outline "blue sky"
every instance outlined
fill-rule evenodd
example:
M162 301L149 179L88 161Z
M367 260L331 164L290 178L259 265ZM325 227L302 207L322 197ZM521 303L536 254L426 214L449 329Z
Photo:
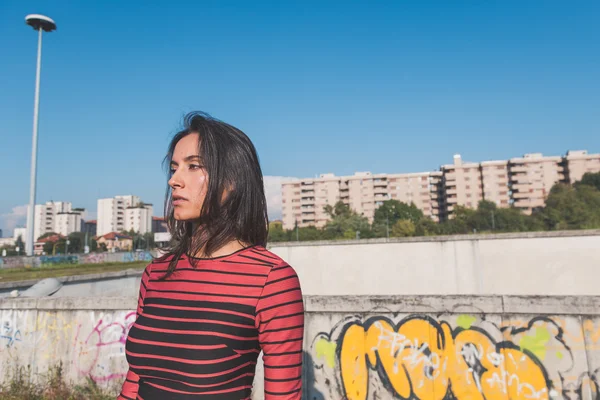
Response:
M0 4L0 162L5 177L0 196L0 227L7 233L22 220L29 193L32 118L37 34L23 23L27 13L46 13L58 23L58 30L44 36L38 169L38 201L63 200L95 212L97 198L133 193L156 205L155 212L159 216L166 182L160 164L170 137L179 126L182 115L191 110L204 110L244 130L257 145L265 176L270 176L272 204L277 203L277 176L307 177L322 173L351 174L357 171L388 172L416 172L436 169L458 153L473 161L510 158L534 151L556 156L574 148L600 153L600 4L597 0L563 1L393 1L387 2L251 1L94 1L80 2L3 0Z

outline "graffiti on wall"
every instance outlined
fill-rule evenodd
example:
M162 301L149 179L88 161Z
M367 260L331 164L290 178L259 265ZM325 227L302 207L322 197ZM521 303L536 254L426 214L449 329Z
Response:
M79 260L77 255L58 255L56 256L40 256L39 258L41 265L46 265L67 264L78 264Z
M0 268L17 268L27 266L38 267L47 265L64 264L84 264L110 262L122 262L151 261L153 258L153 251L137 251L135 252L105 253L95 253L67 255L45 256L26 257L22 256L8 257L0 257Z
M136 251L138 252L133 252L123 253L123 260L124 262L145 261L150 261L153 259L152 254L148 251Z
M393 398L428 400L489 400L524 399L545 400L561 398L567 400L598 399L598 369L590 370L588 363L588 351L598 351L600 332L598 321L584 320L582 325L578 318L535 317L524 320L491 321L480 315L461 314L439 319L428 315L409 315L398 320L382 316L374 316L366 319L351 317L342 321L329 332L317 334L311 349L317 369L322 369L325 382L335 381L338 387L333 391L348 400ZM595 346L583 337L586 328L588 337L596 338Z
M84 264L102 263L106 261L106 253L88 253L90 254L79 255L79 263Z
M93 312L90 316L90 323L87 328L80 324L77 328L75 336L74 362L80 375L92 378L95 382L103 382L125 377L125 370L113 370L111 360L117 358L116 362L125 362L125 344L129 330L135 321L137 313L132 311L106 314L102 313L97 317Z
M44 372L61 360L67 368L67 372L71 378L88 377L100 384L110 385L121 382L127 372L127 364L125 356L125 343L130 327L134 323L136 315L135 311L123 311L101 312L96 311L82 312L75 315L71 312L28 310L0 310L0 356L3 361L11 361L31 365L35 371ZM0 364L0 373L6 374L9 363L4 362Z

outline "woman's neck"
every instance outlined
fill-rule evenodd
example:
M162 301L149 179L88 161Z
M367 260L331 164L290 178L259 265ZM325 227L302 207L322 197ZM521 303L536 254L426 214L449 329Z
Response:
M210 256L205 253L204 248L197 252L194 257L199 258L203 258L212 257L210 258L225 256L235 252L248 246L242 243L237 240L232 240L213 252Z

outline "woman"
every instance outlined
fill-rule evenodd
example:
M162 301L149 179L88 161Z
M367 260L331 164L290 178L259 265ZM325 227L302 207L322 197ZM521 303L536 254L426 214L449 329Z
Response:
M301 399L302 379L303 305L300 285L295 271L283 260L265 248L268 231L267 211L261 170L254 146L244 132L202 113L193 113L186 116L184 129L172 139L165 161L170 169L165 210L172 238L164 256L149 264L142 275L137 311L137 318L128 335L126 350L129 370L118 400L141 399L145 400L186 399L237 400L250 398L257 359L262 349L265 371L265 400Z

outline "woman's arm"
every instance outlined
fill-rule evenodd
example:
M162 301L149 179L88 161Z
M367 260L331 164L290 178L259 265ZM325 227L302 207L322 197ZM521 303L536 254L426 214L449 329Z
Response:
M260 344L263 351L265 400L300 400L302 393L302 370L304 323L304 311L301 288L296 272L285 262L271 270L256 308L257 322Z
M129 369L121 391L117 399L118 400L136 400L139 386L139 376ZM143 311L143 305L150 274L150 264L146 268L142 276L139 293L136 315L137 320Z

